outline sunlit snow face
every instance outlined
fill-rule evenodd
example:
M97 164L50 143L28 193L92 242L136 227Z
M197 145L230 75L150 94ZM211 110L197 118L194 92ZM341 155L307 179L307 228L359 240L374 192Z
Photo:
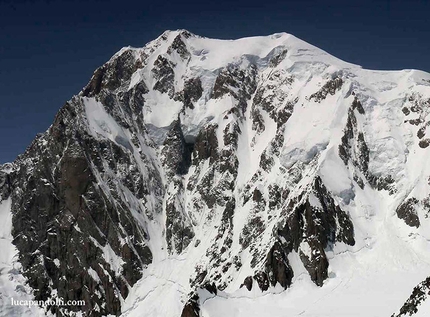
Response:
M426 128L430 120L427 101L430 97L429 75L415 71L388 72L367 70L342 61L288 34L280 34L229 41L206 39L178 31L168 32L142 49L124 48L106 64L133 72L111 86L108 78L91 94L81 94L74 99L76 108L84 111L72 118L74 135L64 143L78 147L88 143L93 146L81 158L91 176L88 186L92 191L79 193L76 213L106 212L106 208L91 203L92 198L100 198L103 205L112 205L113 214L101 216L105 230L100 230L95 221L92 227L103 240L88 235L88 223L69 213L64 218L72 232L85 236L105 266L101 272L97 265L88 268L78 261L91 283L114 288L124 316L179 316L191 293L197 292L202 316L272 316L296 315L305 316L390 315L409 294L411 289L428 274L430 259L428 252L429 225L426 201L430 194L428 152L421 142L430 139ZM0 230L0 246L6 251L0 261L0 271L9 272L14 266L17 252L12 243L11 200L0 202L0 219L5 224ZM39 179L51 198L72 186L63 180L58 185L50 174ZM133 286L126 284L120 296L112 283L137 274L131 267L143 275ZM60 141L49 149L48 133L38 146L45 151L58 150L58 159L68 150ZM3 274L0 278L11 297L18 281ZM130 255L145 248L145 253L130 265ZM202 288L207 281L218 288L218 295ZM128 54L127 64L118 66L115 62L123 54ZM19 167L2 167L2 173L14 173ZM399 212L399 206L410 198L411 206ZM32 159L21 163L32 173ZM241 286L246 279L254 284L249 290ZM420 222L417 226L409 226L411 215ZM52 259L55 267L65 266L59 259Z

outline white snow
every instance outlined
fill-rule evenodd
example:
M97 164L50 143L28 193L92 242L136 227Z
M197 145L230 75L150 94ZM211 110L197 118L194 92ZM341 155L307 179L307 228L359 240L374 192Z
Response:
M221 277L228 287L216 296L201 292L202 317L234 316L369 317L389 316L401 307L415 286L430 274L430 222L427 211L420 205L418 212L421 225L418 229L407 226L395 213L397 207L407 196L422 199L429 196L430 148L423 149L418 146L417 127L406 122L402 109L410 93L421 94L424 100L430 98L430 74L414 70L392 71L368 70L340 60L313 46L285 33L234 40L216 40L193 36L184 40L192 55L185 63L176 52L167 57L174 65L176 93L182 88L186 79L199 77L202 82L203 94L194 104L194 109L182 109L182 102L152 89L155 83L151 70L158 55L166 56L169 45L181 31L165 32L166 40L156 39L143 50L151 52L147 65L133 73L128 90L143 80L148 88L142 114L149 135L139 136L140 149L131 142L130 132L119 124L95 98L83 98L90 131L94 137L108 139L128 149L143 176L147 174L147 164L137 152L142 151L160 171L162 181L166 181L157 151L146 145L145 137L151 138L155 144L161 145L172 122L180 118L185 138L194 139L202 128L210 124L217 125L217 134L220 151L224 148L224 128L235 120L240 128L236 155L239 162L238 174L232 195L236 198L231 251L218 256L228 258L238 255L243 265L237 272L232 267ZM350 246L337 242L331 250L326 250L329 261L329 277L321 288L314 285L295 251L287 256L295 274L291 288L284 291L279 285L262 293L255 284L251 292L238 286L261 265L251 268L252 251L250 246L243 251L239 241L243 230L254 215L252 198L242 205L244 194L251 194L257 188L266 200L271 197L267 186L275 183L282 188L290 188L292 197L309 187L315 176L319 176L338 204L350 215L354 226L356 245ZM170 317L179 316L192 288L189 280L196 277L196 268L209 269L208 274L215 272L205 251L213 247L219 254L222 245L213 245L218 233L223 208L194 207L202 196L186 189L192 175L199 183L209 171L209 162L203 162L198 168L192 167L182 180L185 189L181 197L194 227L195 238L181 255L167 255L165 200L159 205L156 197L148 196L146 204L133 196L129 190L119 185L123 199L129 206L133 216L150 237L148 244L154 257L153 263L143 270L143 278L134 285L124 303L123 316ZM264 109L259 109L265 126L265 130L258 134L252 127L251 111L253 95L248 103L243 119L227 113L238 103L229 93L218 99L211 98L215 80L222 69L229 65L245 70L251 62L256 66L258 87L271 84L279 88L279 95L271 104L280 109L288 103L294 104L294 111L285 126L280 154L270 172L261 172L260 155L269 149L278 132L276 123ZM350 161L347 167L339 156L339 147L346 123L349 109L356 96L366 112L361 114L354 110L358 131L363 132L370 156L369 172L377 176L391 176L395 181L396 191L391 195L385 190L378 191L371 188L363 174ZM0 229L2 256L1 280L11 297L15 280L8 280L6 271L14 265L16 251L11 243L10 230L10 201L0 204L1 221L6 225ZM265 231L253 239L260 251L271 247L275 225L282 220L281 208L274 211L266 209L258 214ZM335 76L343 78L342 88L319 102L309 98ZM105 259L117 274L121 274L123 261L108 245L103 246L92 240L102 251ZM270 58L286 50L286 57L276 67L270 66ZM430 316L430 300L420 307L419 316ZM109 190L102 175L95 174L99 184L108 195ZM225 176L216 172L210 186L218 185ZM309 257L312 249L303 241L299 249ZM309 200L313 206L321 207L319 200L311 194ZM356 175L366 184L362 190L354 181ZM164 209L148 217L145 212L156 210L155 206ZM89 274L97 281L98 274L90 268ZM430 110L424 109L422 117L428 119ZM171 185L163 189L168 192L176 189ZM279 70L278 78L269 77ZM221 243L227 237L225 232L220 239ZM286 83L286 78L292 78L292 83ZM139 55L139 49L132 49L135 54ZM411 113L409 119L419 116ZM124 48L118 55L131 48ZM106 173L112 173L107 166Z
M89 123L90 130L94 137L98 138L101 136L110 140L126 148L131 149L132 145L130 143L129 138L126 134L125 129L120 126L106 111L101 103L94 98L83 97L83 101L85 105L86 116Z
M238 252L243 264L239 271L229 270L231 279L226 290L215 296L201 295L202 317L233 316L302 316L306 317L343 316L389 316L401 307L415 286L430 273L429 234L430 223L421 209L419 215L422 226L418 229L409 227L395 215L395 207L409 194L420 199L429 196L430 190L426 182L430 172L428 161L429 151L417 147L416 127L404 123L404 116L401 111L407 94L412 90L430 98L429 74L413 70L395 71L377 71L363 69L359 66L344 62L286 33L263 37L255 37L236 40L215 40L198 37L187 38L186 43L192 54L186 69L175 70L175 83L179 89L184 78L201 77L204 95L195 104L195 109L180 113L180 105L158 92L148 92L149 107L144 112L145 122L158 127L166 127L179 115L186 135L195 137L201 127L209 123L218 123L218 143L223 147L223 130L229 121L237 119L224 115L237 102L227 94L218 100L209 99L218 71L229 64L244 68L249 61L256 65L261 85L273 71L268 68L270 57L286 49L286 57L276 68L286 77L291 76L294 80L290 85L282 88L285 99L276 101L282 106L284 102L295 100L294 111L286 125L280 157L271 173L251 184L251 192L257 187L265 198L269 197L267 185L275 182L281 185L292 184L299 166L305 166L301 180L294 187L298 189L308 186L314 176L319 175L336 200L351 217L354 224L356 245L352 246L339 243L325 253L330 258L329 277L321 287L314 286L296 252L289 254L289 261L295 272L292 287L284 292L279 286L262 293L255 285L251 292L238 288L245 277L254 274L249 265L251 257L248 249L241 251L239 237L251 214L252 202L236 206L233 222L234 227L232 253ZM215 225L220 216L219 210L212 210L210 221L207 210L190 211L197 220L195 241L201 241L197 248L193 242L182 255L159 258L144 271L144 276L133 288L125 303L124 316L178 316L191 290L188 279L194 276L196 266L205 266L205 251L210 248L217 231ZM363 132L370 151L370 171L379 176L393 176L398 190L394 195L371 189L361 173L357 172L366 184L363 190L354 183L352 166L345 166L337 153L347 118L348 110L354 99L353 93L361 102L366 114L360 114L355 110L358 131ZM253 132L250 114L251 100L244 118L239 124L241 130L236 154L239 161L238 175L234 194L238 202L244 187L259 168L259 156L266 150L276 134L276 123L262 110L265 129L260 135ZM309 96L317 91L334 75L341 77L344 82L342 88L333 96L329 94L320 102L309 100ZM263 249L269 245L275 217L270 220L265 213L262 217L267 227L263 234L257 239ZM150 68L138 73L147 83L151 83ZM310 257L311 248L304 241L299 247L302 252ZM320 208L320 202L311 194L311 204ZM175 54L171 60L178 65L184 63ZM288 170L287 177L279 172L280 167ZM165 52L167 48L157 47L157 54ZM169 33L169 39L177 35L180 31ZM202 175L208 166L204 164ZM216 175L214 185L219 181Z
M109 244L105 244L104 246L100 245L93 237L90 237L90 239L94 245L101 249L104 260L110 265L112 270L114 271L116 275L120 275L122 272L122 265L125 263L123 259L115 253ZM94 274L93 274L89 271L90 275L94 277ZM92 270L91 267L89 270ZM95 272L92 272L98 274L94 271Z
M97 272L94 269L90 268L88 269L88 273L94 280L95 281L100 283L100 281L101 281L99 276Z
M177 120L179 112L182 106L182 103L178 101L172 101L167 94L163 94L155 90L151 90L148 94L145 95L146 101L147 103L144 109L143 115L145 122L153 125L157 127L164 127L168 126L175 120Z

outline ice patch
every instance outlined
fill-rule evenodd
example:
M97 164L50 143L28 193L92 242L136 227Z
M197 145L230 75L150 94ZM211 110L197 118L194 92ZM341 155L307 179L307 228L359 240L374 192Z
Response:
M132 151L133 149L126 134L125 129L120 126L106 111L103 105L95 99L91 98L83 97L87 119L89 123L90 131L94 137L102 136Z

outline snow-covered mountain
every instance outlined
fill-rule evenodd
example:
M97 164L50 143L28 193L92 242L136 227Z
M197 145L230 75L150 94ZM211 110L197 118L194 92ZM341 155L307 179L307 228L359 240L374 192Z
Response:
M0 259L0 316L104 316L108 315L181 317L254 316L428 316L430 312L430 219L430 102L430 74L415 70L372 71L342 61L286 33L235 40L217 40L200 37L184 30L168 31L142 48L123 48L95 72L88 85L60 109L51 127L37 138L15 162L0 166L0 244L2 252ZM85 306L11 307L11 299L44 299L85 300Z

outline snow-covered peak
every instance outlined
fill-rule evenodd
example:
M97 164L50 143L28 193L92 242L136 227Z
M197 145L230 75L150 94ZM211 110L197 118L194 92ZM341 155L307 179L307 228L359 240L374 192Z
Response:
M385 315L399 308L412 287L422 280L430 269L429 243L430 187L430 75L416 70L388 71L367 70L339 59L287 33L230 40L219 40L200 37L183 30L166 32L142 48L123 48L95 72L87 86L61 109L49 130L35 140L10 173L0 173L0 200L10 199L14 240L23 260L23 273L29 280L38 298L48 298L60 294L89 300L91 304L84 311L96 311L95 315L156 316L188 316L200 308L203 316L236 316L245 305L250 315L332 315L336 300L342 298L341 315ZM370 306L351 311L347 306L354 302L357 295ZM374 292L386 293L390 290L390 304L378 299ZM76 279L71 283L55 283L57 276Z
M415 75L413 77L417 83L428 81L429 77L428 73L414 70L392 71L383 71L362 69L362 67L342 60L329 54L323 50L308 43L288 33L283 32L265 36L256 36L227 40L213 39L196 35L185 29L180 29L176 30L168 30L164 32L157 38L146 45L142 48L124 47L113 56L111 61L127 51L132 51L137 53L164 54L169 50L175 40L181 39L191 54L190 59L191 66L202 67L206 69L216 69L225 65L236 61L246 56L259 60L266 58L272 53L281 49L288 51L286 58L290 65L301 62L325 64L335 68L348 70L354 73L369 73L373 76L382 77L388 73L397 74L404 72L414 71Z

